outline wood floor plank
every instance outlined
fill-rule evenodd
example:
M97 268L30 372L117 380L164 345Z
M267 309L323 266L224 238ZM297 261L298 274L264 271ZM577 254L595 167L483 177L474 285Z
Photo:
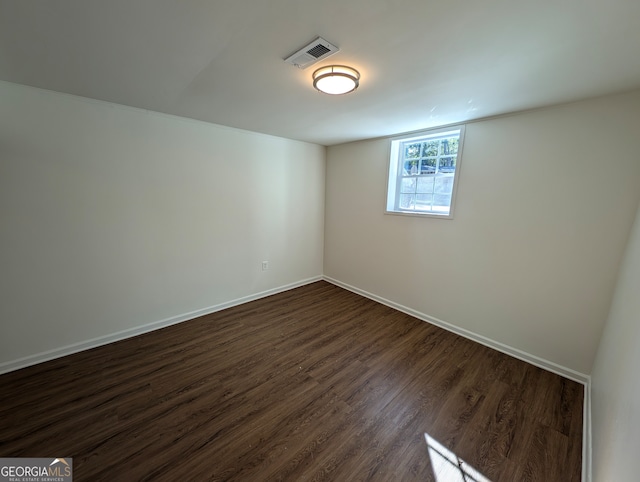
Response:
M73 456L75 480L188 481L436 481L436 471L476 470L492 481L580 481L584 387L330 284L318 282L159 330L0 376L0 456Z

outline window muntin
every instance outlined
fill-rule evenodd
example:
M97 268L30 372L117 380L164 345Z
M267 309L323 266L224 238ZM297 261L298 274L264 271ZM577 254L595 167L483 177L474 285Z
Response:
M456 185L460 163L464 126L458 126L392 140L387 198L387 212L410 214L428 215L451 218Z

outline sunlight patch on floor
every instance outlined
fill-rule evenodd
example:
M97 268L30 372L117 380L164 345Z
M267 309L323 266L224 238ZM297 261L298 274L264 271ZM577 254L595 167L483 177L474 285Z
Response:
M484 476L474 468L462 460L453 452L425 433L425 437L435 478L437 482L492 482Z

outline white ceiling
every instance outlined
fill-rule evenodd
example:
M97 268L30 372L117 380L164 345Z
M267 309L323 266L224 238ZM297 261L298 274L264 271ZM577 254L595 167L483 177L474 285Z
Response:
M324 145L405 132L434 126L640 88L640 0L126 0L0 0L0 79L38 87ZM314 68L331 63L349 64L361 72L361 87L354 93L343 96L320 95L310 84ZM285 63L283 59L318 36L322 36L342 50L337 54L303 71Z

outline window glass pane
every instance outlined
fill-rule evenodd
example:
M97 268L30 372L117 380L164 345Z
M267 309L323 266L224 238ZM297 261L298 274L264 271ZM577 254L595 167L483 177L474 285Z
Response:
M409 160L404 162L403 171L403 175L417 175L418 173L418 165L419 161L417 160Z
M421 156L420 155L421 144L417 143L415 144L410 144L405 146L405 149L404 158L407 159L417 158Z
M434 194L434 205L433 209L439 211L444 211L448 212L451 200L451 195L444 195Z
M453 176L438 176L435 180L435 187L434 191L438 194L451 194L453 189L453 184L454 180Z
M431 207L433 196L432 194L417 194L416 197L416 205L415 209L418 210L431 210Z
M417 180L417 193L432 193L434 189L434 177L418 177Z
M403 178L401 181L401 192L404 193L414 193L416 190L416 178Z
M401 194L400 197L400 208L403 209L414 209L415 203L415 197L414 195L406 194Z
M425 159L421 161L421 167L420 174L428 174L435 173L436 169L436 164L437 160L438 159L435 158L431 159Z
M441 150L440 155L456 155L458 151L458 137L450 137L452 138L443 139L441 142Z
M423 156L437 156L438 154L438 147L440 143L440 141L435 140L437 141L429 141L424 143L424 151Z
M455 171L455 161L456 157L452 156L448 157L442 157L440 158L439 171L445 173L450 173Z

